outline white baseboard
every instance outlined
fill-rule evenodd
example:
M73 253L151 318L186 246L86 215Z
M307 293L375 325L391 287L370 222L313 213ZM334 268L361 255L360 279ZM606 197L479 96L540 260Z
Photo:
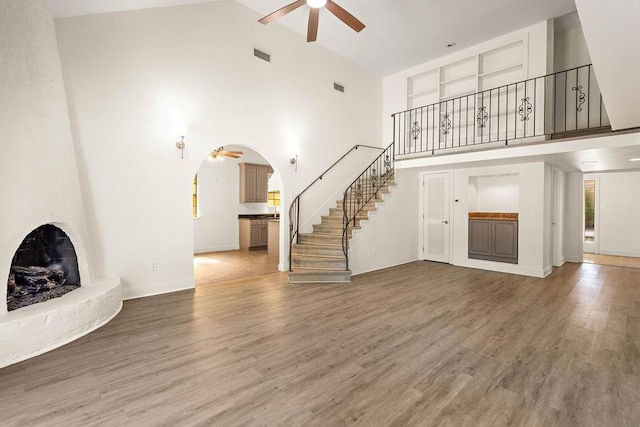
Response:
M554 267L562 267L567 261L565 257L564 256L560 258L558 265L554 265Z
M151 285L128 288L122 288L122 299L127 300L163 294L186 290L195 288L195 280L191 278L183 280L171 282L159 283Z
M575 263L581 263L583 262L583 258L582 257L566 256L565 259L566 262Z
M235 250L239 250L239 246L240 245L237 244L233 245L226 245L207 247L195 248L194 251L195 254L200 254L213 252L217 252Z
M352 273L352 277L355 276L367 273L369 273L385 269L402 265L410 263L417 261L419 261L419 259L415 258L417 259L410 260L406 260L396 263L387 265L364 271L360 271L356 273Z
M552 273L553 269L554 268L550 265L546 266L545 266L543 271L544 277L546 277Z
M640 253L636 252L618 251L604 250L599 250L599 255L623 256L626 257L640 257Z
M523 267L516 264L512 264L489 261L466 259L453 259L452 264L457 266L478 269L513 274L541 278L546 277L551 271L547 272L546 269L532 269Z

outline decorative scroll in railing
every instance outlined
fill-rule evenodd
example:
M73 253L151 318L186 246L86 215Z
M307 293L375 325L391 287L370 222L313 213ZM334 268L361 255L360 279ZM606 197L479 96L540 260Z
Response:
M358 150L358 148L364 148L378 150L383 150L379 147L370 146L366 145L358 144L352 147L330 166L319 176L313 181L301 192L296 196L290 206L289 213L289 271L292 271L292 249L294 242L298 244L300 225L300 212L301 196L305 193L318 182L322 180L329 171L330 171L343 160L352 152Z
M349 270L349 264L348 247L350 234L354 225L358 224L359 219L358 215L371 200L379 197L380 190L388 181L394 177L394 164L395 158L394 143L392 143L365 169L363 173L354 180L345 191L343 197L343 225L342 246L346 261L346 270Z
M504 142L559 133L604 128L610 125L602 100L601 94L591 64L568 70L494 88L393 114L396 155L419 153L498 142Z

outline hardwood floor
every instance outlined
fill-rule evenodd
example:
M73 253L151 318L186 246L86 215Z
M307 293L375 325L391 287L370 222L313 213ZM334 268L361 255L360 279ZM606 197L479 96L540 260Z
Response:
M566 264L544 280L425 262L419 262L355 277L350 285L287 285L285 272L250 279L205 285L189 291L126 302L122 313L108 325L67 346L0 371L0 412L3 425L63 425L68 426L113 425L367 425L542 425L609 426L640 425L640 270L585 264Z
M594 254L584 253L583 258L585 263L588 263L604 265L625 267L634 268L640 268L640 258L634 257L615 256L607 255Z
M244 278L254 277L278 271L278 258L268 257L266 249L250 251L240 250L214 252L194 255L194 274L196 286L211 283L215 283Z

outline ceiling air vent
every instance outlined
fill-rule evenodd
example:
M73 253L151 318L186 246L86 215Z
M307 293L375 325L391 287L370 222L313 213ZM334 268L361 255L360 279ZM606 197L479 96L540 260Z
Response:
M254 48L254 56L267 62L271 62L271 55L258 49Z
M333 86L335 90L344 93L345 91L345 87L342 85L335 82L334 82Z

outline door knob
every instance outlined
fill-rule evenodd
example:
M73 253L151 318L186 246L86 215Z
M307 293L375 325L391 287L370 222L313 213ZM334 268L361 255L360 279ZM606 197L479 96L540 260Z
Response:
M442 220L441 223L446 224L450 223L446 220Z

